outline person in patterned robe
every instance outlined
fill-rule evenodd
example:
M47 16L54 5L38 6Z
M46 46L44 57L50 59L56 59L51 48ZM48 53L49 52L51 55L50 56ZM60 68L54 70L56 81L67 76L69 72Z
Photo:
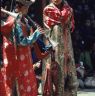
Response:
M56 65L52 62L51 56L52 58L51 54L46 57L43 61L43 94L47 94L43 96L77 96L77 88L78 84L77 80L75 64L74 60L72 44L71 37L71 32L73 32L74 28L74 23L73 10L68 4L65 0L51 0L51 3L44 8L43 13L43 20L46 32L46 33L50 38L51 39L58 43L58 46L54 48L54 55L57 66L56 64L57 67L53 67ZM52 86L54 87L49 87ZM47 70L48 68L48 72Z
M7 21L2 24L4 25L1 25L1 33L3 36L3 67L0 68L0 96L12 96L16 95L14 93L15 86L16 87L17 93L18 96L37 96L37 84L35 74L33 68L31 57L31 46L39 37L42 33L37 29L34 29L34 33L33 30L33 26L32 26L28 24L28 20L25 16L28 10L29 5L32 3L32 0L16 0L19 1L15 4L17 4L17 9L21 16L19 14L16 19L11 16L8 17Z

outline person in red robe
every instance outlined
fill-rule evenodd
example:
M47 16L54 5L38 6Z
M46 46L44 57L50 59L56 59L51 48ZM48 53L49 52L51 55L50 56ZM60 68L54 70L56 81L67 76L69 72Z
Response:
M35 74L33 68L31 56L31 46L39 37L42 33L36 28L34 28L32 22L30 26L28 23L28 19L25 17L27 13L29 5L34 2L31 1L33 0L16 0L16 10L20 15L17 16L17 18L15 18L11 16L8 17L7 21L2 24L4 25L1 25L1 33L3 36L3 67L0 68L0 96L10 96L14 95L14 90L16 86L17 95L18 94L20 96L37 96L37 84ZM34 29L34 33L33 31Z

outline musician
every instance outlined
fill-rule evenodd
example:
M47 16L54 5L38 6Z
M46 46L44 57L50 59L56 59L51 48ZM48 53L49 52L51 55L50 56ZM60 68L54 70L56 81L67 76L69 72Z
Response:
M49 68L52 75L47 77L49 79L45 79L43 84L44 85L42 86L47 88L43 88L45 92L44 93L45 95L43 96L48 96L48 93L49 94L53 94L55 96L77 96L77 80L75 68L73 53L72 47L71 36L71 32L72 32L74 28L74 24L73 11L71 7L70 7L66 1L67 0L51 0L51 3L44 8L43 15L44 25L47 33L50 37L51 39L56 41L58 42L58 46L56 47L54 51L55 57L55 61L57 61L60 67L53 67L55 66L53 62L52 64L51 57L52 56L47 56L49 57L45 58L44 62L48 68ZM53 93L52 91L51 93L52 89L48 89L51 87L48 84L52 84L51 83L52 80L53 86ZM47 87L46 85L45 87L45 80L48 80L50 82L47 84L46 82ZM45 65L43 69L45 70ZM58 68L58 72L57 69L57 68ZM43 73L45 73L44 71ZM50 96L52 95L49 95Z
M37 84L34 72L31 58L31 54L30 47L39 37L42 33L39 32L37 28L32 25L34 24L29 25L28 23L28 19L25 17L27 13L29 6L35 1L33 0L16 0L16 12L20 13L19 14L16 19L11 16L9 16L9 18L4 23L1 27L1 32L3 36L3 66L4 67L0 68L0 96L10 96L15 94L13 92L14 88L15 86L17 90L17 94L21 96L37 96ZM34 30L34 34L33 32Z

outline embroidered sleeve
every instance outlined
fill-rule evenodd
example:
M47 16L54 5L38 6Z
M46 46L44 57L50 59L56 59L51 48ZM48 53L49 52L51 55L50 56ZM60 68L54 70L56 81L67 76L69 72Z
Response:
M40 33L38 29L37 28L33 34L27 37L25 37L22 31L22 29L19 23L18 25L17 23L16 27L15 31L17 31L15 33L16 37L17 45L20 45L25 46L33 44L39 37L41 35L41 31Z

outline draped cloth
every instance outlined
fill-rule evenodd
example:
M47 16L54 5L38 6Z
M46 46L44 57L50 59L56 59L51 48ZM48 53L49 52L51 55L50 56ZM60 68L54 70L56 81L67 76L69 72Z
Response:
M46 76L45 72L47 72L47 66L49 66L50 71L52 74L53 75L49 76L50 80L49 82L53 82L49 84L51 84L51 88L47 90L51 90L50 93L50 95L44 95L47 96L61 96L65 95L70 96L77 96L77 79L74 60L73 53L73 51L71 39L71 31L75 30L74 29L74 22L73 11L71 7L66 3L63 5L61 9L59 9L52 3L50 4L44 8L43 15L44 25L46 29L46 34L48 34L52 40L58 42L58 46L55 49L55 61L57 61L57 67L55 67L54 66L55 70L52 69L54 65L55 65L51 60L51 55L48 55L43 61L43 77L47 77ZM46 80L45 78L43 81L43 89L44 90L45 88L44 87L48 87L46 86L45 86ZM53 94L56 92L56 95ZM57 75L54 75L55 74ZM56 81L53 81L54 80Z
M17 91L19 96L37 96L37 84L35 74L33 69L31 53L31 48L30 46L37 40L41 33L37 30L32 34L33 35L28 36L27 29L28 26L27 25L22 23L20 19L20 22L15 24L15 21L13 17L9 17L6 22L5 22L3 26L1 26L1 32L3 36L3 62L4 66L0 69L0 96L11 96L13 93L14 95L13 90L16 84ZM32 31L31 26L30 28L30 34Z

